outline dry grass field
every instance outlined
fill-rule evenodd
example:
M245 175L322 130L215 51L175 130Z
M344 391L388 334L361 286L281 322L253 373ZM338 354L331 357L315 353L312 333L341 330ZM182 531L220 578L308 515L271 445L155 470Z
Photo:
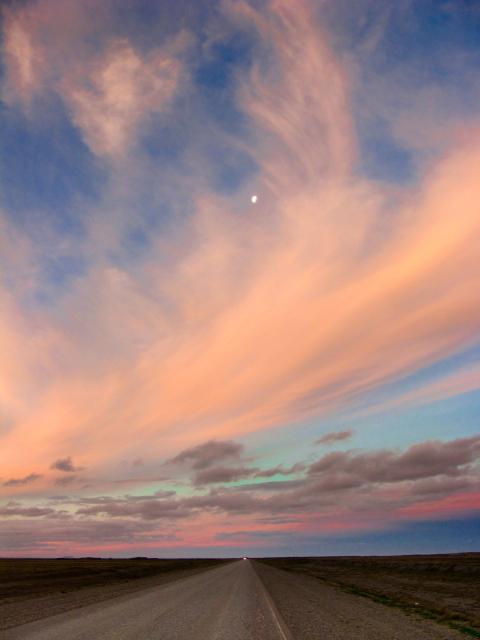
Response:
M306 574L355 594L371 598L386 605L400 607L408 612L413 612L449 625L475 637L480 637L480 553L370 557L307 557L264 559L261 561L284 570Z

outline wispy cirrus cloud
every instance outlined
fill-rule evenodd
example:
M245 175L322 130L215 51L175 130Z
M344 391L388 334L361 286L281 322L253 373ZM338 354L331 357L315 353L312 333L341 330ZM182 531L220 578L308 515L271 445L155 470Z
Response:
M5 42L4 48L5 76L2 99L9 104L14 105L19 104L29 112L33 101L46 91L51 91L67 68L77 59L84 58L89 46L80 44L89 29L93 37L106 27L109 13L106 2L103 10L97 5L95 13L97 18L94 23L88 20L88 11L93 9L96 3L90 2L82 7L68 0L60 6L55 6L47 0L39 0L19 6L4 6L2 13Z
M476 392L480 389L480 366L475 363L468 363L431 380L415 384L415 387L400 391L397 390L393 397L387 397L386 399L378 400L373 404L366 402L364 407L361 403L358 408L353 409L353 416L370 415L400 409L406 407L413 407L422 406Z
M4 87L4 98L7 103L22 105L31 118L35 117L31 107L33 100L42 96L51 101L53 95L61 99L71 118L73 124L78 127L85 142L93 153L110 161L123 157L137 141L138 134L151 115L161 113L170 106L177 89L183 67L180 56L187 43L186 33L180 32L177 38L161 47L154 48L146 55L136 49L127 37L105 36L114 10L111 2L105 3L102 9L96 2L88 2L96 17L96 23L93 27L87 16L88 8L75 6L74 2L67 2L56 12L49 0L38 0L21 8L4 10L5 42L4 56L6 72Z
M141 125L153 114L162 112L169 106L176 91L182 67L180 60L174 54L175 48L152 50L145 59L134 50L128 41L114 41L102 54L99 60L94 59L89 67L82 67L80 76L64 79L61 92L71 110L73 122L79 127L86 142L94 153L112 159L122 157L134 142Z
M7 69L8 77L7 84L4 88L4 97L13 102L16 98L23 103L29 103L41 82L41 69L43 60L40 52L36 51L28 30L14 14L8 12L5 17L7 22L5 45L5 55L8 65Z

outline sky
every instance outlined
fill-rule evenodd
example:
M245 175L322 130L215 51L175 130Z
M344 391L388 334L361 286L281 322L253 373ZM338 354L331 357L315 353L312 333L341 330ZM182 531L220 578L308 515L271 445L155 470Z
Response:
M19 0L1 3L0 156L0 556L147 556L170 557L432 553L480 550L480 209L480 5L472 0L355 0L157 0Z

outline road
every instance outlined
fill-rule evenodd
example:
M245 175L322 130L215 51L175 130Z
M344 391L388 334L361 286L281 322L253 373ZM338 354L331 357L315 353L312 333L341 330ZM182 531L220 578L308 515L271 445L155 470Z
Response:
M465 636L429 621L408 617L400 611L322 585L314 580L248 561L235 562L160 586L62 613L39 621L15 627L1 634L2 640L247 640L338 640L348 638L360 640L454 640Z

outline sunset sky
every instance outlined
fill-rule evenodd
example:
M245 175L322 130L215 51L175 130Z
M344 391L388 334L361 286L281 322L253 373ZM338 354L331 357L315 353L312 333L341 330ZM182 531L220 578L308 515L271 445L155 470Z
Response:
M0 230L0 556L184 556L376 554L480 550L480 4L474 0L176 0L19 0L2 3Z

